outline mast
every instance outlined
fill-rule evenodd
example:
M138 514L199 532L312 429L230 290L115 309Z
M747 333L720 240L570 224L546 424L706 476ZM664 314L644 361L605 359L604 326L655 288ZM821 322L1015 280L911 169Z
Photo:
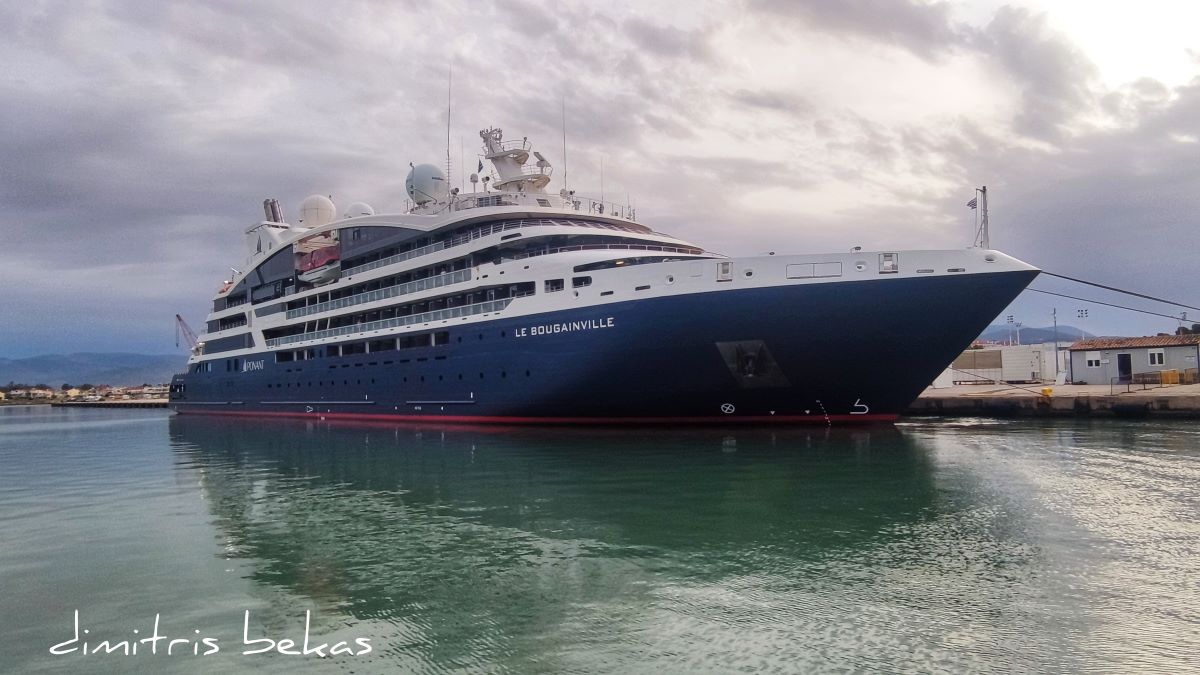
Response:
M448 67L447 113L446 146L446 184L448 187L451 183L451 160L450 147L451 125L452 82L452 61Z
M562 144L563 170L563 189L569 190L569 185L567 181L567 151L566 132L565 109L565 95L561 99Z

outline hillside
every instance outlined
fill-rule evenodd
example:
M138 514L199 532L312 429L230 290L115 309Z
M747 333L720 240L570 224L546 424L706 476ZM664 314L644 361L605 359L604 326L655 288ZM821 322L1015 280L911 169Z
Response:
M1029 344L1052 343L1055 338L1055 330L1053 326L1047 327L1029 327L1023 326L1020 330L1020 344ZM980 340L1007 342L1011 339L1016 342L1017 330L1005 324L989 326L980 336ZM1058 325L1057 330L1058 341L1062 342L1073 341L1081 339L1081 329L1067 325ZM1091 334L1083 332L1084 337L1095 337Z
M41 383L56 388L64 383L77 384L106 384L118 386L167 383L173 374L183 369L187 358L185 354L155 355L124 353L77 353L62 355L44 355L19 359L0 358L0 385L12 382L34 385Z

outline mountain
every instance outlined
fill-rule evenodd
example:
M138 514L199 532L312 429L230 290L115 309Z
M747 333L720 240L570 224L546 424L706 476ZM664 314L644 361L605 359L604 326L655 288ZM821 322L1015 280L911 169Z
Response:
M155 355L124 353L76 353L64 355L45 355L19 359L0 358L0 385L12 382L32 385L41 383L56 388L64 383L124 386L143 384L160 384L170 382L171 375L184 369L187 357L183 354Z
M1022 326L1019 332L1020 336L1019 344L1029 344L1052 343L1055 339L1055 329L1051 327L1030 327ZM1017 341L1017 329L1006 324L988 326L978 339L985 341L1009 342L1010 338L1015 345ZM1074 341L1081 339L1081 332L1087 339L1095 336L1078 328L1067 325L1058 325L1057 330L1057 337L1060 342Z

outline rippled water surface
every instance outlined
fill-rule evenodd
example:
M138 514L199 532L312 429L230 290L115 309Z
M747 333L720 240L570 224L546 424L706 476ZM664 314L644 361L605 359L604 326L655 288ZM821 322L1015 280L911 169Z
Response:
M1200 427L1192 422L1069 422L924 421L857 430L554 430L365 426L179 418L161 412L9 407L0 411L0 671L205 672L312 670L334 672L936 672L997 671L1195 672L1200 666ZM302 642L309 611L309 649L321 644L370 653L355 655L244 654L246 638ZM74 610L80 610L80 639L72 643ZM162 641L137 643L153 633L156 614Z

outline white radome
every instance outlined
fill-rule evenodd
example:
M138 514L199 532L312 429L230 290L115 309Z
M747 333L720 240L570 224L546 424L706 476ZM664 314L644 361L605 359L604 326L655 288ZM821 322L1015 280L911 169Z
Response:
M444 173L436 166L429 164L421 164L413 167L409 173L405 183L406 191L410 199L417 204L421 205L434 201L441 201L445 199L448 193L448 188Z
M368 204L364 202L354 202L345 210L344 218L351 218L374 215L375 213L374 209Z
M303 200L300 211L300 224L309 228L322 226L336 219L336 208L331 199L322 195L311 195Z

